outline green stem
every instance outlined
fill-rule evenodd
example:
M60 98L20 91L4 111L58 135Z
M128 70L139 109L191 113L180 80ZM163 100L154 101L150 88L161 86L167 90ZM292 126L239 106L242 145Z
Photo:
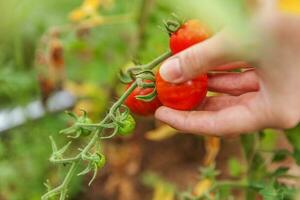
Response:
M72 177L76 170L77 165L78 166L80 157L83 160L88 160L89 156L87 154L97 141L97 139L106 139L110 138L114 136L117 130L115 130L113 134L109 136L105 137L106 136L98 137L98 135L105 127L101 126L107 123L112 120L115 112L123 103L126 99L133 91L137 86L138 86L136 81L134 81L131 85L125 92L113 105L110 109L108 114L106 116L100 123L91 125L92 127L96 127L97 129L94 133L92 137L92 138L84 149L76 156L72 158L62 159L51 159L50 157L50 161L56 163L72 163L72 164L62 184L59 186L48 192L44 195L42 196L42 200L45 200L50 198L56 195L60 194L60 200L64 200L66 196L67 188L68 185L71 180ZM145 65L144 65L139 66L145 69L152 69L172 55L170 51L168 51L157 58L155 59L151 62Z
M154 68L159 64L168 58L172 55L171 51L168 51L166 52L159 57L155 59L151 62L145 65L144 64L144 68L148 69L152 69Z
M78 154L77 156L71 158L59 159L52 158L48 159L51 161L49 162L60 164L64 164L73 162L79 159L79 158Z
M42 200L46 200L60 193L62 194L63 193L62 191L66 190L67 187L66 187L69 183L76 169L76 165L78 164L77 162L73 162L63 182L61 185L53 189L45 194L41 197Z
M126 91L118 100L111 108L109 114L110 115L112 116L115 111L119 108L126 99L133 91L137 86L137 82L135 80L131 85ZM140 66L141 68L148 69L152 69L156 67L159 64L171 56L173 54L169 51L156 58L151 62L145 65ZM104 119L101 123L104 121L105 123Z
M245 181L241 180L243 181L237 181L225 180L223 181L218 181L217 184L216 182L214 187L215 189L217 188L226 186L230 187L241 188L239 187L245 188L243 187L248 187L248 185Z
M82 159L85 160L87 159L86 153L87 155L87 153L92 147L96 142L98 138L98 135L99 131L101 131L102 129L101 127L100 130L97 130L94 134L92 138L88 144L83 150L80 155L81 155Z
M126 91L118 100L111 108L109 114L107 115L112 117L114 113L122 104L126 99L133 91L137 86L137 82L135 80L131 85Z

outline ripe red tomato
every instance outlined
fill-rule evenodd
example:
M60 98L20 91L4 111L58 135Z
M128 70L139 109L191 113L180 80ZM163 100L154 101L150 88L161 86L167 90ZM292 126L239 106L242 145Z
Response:
M209 37L209 33L207 30L207 28L202 25L199 21L194 19L195 20L189 20L182 25L176 32L172 33L171 34L169 43L172 53L175 54L191 46L203 41Z
M127 98L125 101L125 105L127 105L131 111L132 112L138 115L144 116L153 115L157 108L161 106L161 103L157 97L155 97L155 99L149 102L145 102L137 99L134 97L137 95L145 95L150 93L154 90L151 88L147 88L145 89L137 87ZM131 84L129 84L127 88L130 87Z
M202 75L192 80L187 81L183 83L178 84L174 84L163 80L158 72L156 78L156 85L158 97L163 105L177 110L191 110L195 108L202 102L206 95L207 91L207 75Z

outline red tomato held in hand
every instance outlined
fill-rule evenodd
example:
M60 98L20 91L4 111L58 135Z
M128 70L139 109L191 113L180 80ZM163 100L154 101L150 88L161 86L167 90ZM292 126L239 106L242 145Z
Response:
M186 22L175 32L171 34L169 43L172 53L175 54L191 46L203 41L209 37L209 33L205 27L197 20L190 20Z
M127 98L125 101L125 105L127 105L131 111L132 112L135 114L143 116L153 115L156 110L156 109L162 105L158 98L156 96L152 101L148 102L146 102L139 100L134 97L137 95L145 95L150 93L154 90L151 88L147 88L145 89L137 87ZM129 84L127 88L130 87L131 84Z
M163 80L159 73L157 73L156 78L156 86L159 99L163 105L177 110L191 110L197 107L204 99L206 95L207 91L207 75L202 75L192 80L187 81L183 83L177 84L170 83Z

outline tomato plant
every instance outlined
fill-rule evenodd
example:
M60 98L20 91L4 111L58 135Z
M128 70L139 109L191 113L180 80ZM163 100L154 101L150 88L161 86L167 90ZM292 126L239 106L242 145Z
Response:
M197 20L189 20L184 23L166 24L170 36L169 41L170 50L147 64L138 64L132 68L127 70L121 77L123 83L127 84L127 89L109 109L106 115L100 122L94 123L87 117L86 113L81 117L71 114L75 121L72 126L60 132L70 137L76 139L82 135L86 136L87 145L81 145L76 154L74 153L70 156L64 155L70 146L71 142L60 148L58 148L53 138L51 137L53 152L50 158L51 163L59 164L68 167L66 175L61 184L56 187L48 187L48 192L42 196L42 200L51 199L58 194L61 200L67 198L67 192L72 178L76 172L78 176L93 172L93 176L90 183L95 179L99 168L102 168L106 162L106 157L100 151L103 140L110 139L116 136L130 136L134 130L136 123L129 111L137 115L146 116L152 115L159 106L164 105L174 109L183 110L191 110L199 106L205 97L207 92L207 84L208 78L206 74L201 75L191 80L178 84L169 83L163 80L159 72L154 74L153 69L171 56L209 38L210 33L206 27ZM199 199L204 198L209 199L218 198L223 188L230 186L232 190L236 187L251 189L262 196L267 196L272 195L279 196L284 189L287 194L289 188L280 185L275 180L287 172L287 168L279 168L270 173L263 165L263 158L254 142L264 137L261 133L258 138L242 138L244 143L246 159L249 169L236 169L236 167L245 163L234 162L231 163L233 173L231 173L242 177L231 179L217 180L218 170L214 168L214 164L220 145L220 139L210 137L205 140L206 155L204 164L206 167L201 170L201 178L192 191L185 192L182 199ZM163 194L162 199L169 198L173 200L175 198L175 189L173 188L167 195ZM290 155L290 152L282 151L273 160L282 159L283 156ZM157 191L162 191L160 186ZM298 150L293 154L299 154ZM257 175L263 174L256 178ZM266 187L263 185L271 185ZM129 165L128 162L123 162Z
M162 79L159 73L157 73L156 80L156 86L159 100L163 103L162 104L168 107L179 110L189 110L193 109L198 106L205 97L207 92L207 75L202 75L192 80L187 81L183 83L179 84L170 83Z
M73 174L80 163L88 163L88 166L76 175L84 175L93 171L93 177L89 183L90 185L95 178L99 168L103 167L105 161L105 157L97 151L95 147L99 147L100 145L99 141L112 138L118 134L121 135L128 135L133 131L135 124L134 120L131 115L130 116L128 106L132 112L143 115L148 115L154 112L161 104L157 97L155 95L155 84L149 80L153 78L151 70L158 65L171 56L171 52L168 51L147 64L139 66L137 73L133 82L128 85L127 89L116 102L112 105L107 114L101 122L93 124L87 116L85 111L81 117L77 116L73 113L67 113L75 120L74 124L70 127L59 132L73 138L78 138L84 132L81 130L89 130L90 136L89 134L90 139L87 145L79 150L78 154L72 157L66 157L62 156L66 150L70 147L71 143L70 142L60 149L57 147L56 143L52 137L50 137L53 151L49 161L58 164L71 164L62 184L50 190L42 196L42 200L50 199L54 196L59 195L61 199L65 199L67 194L66 192ZM114 130L109 135L105 135L104 129ZM123 105L124 102L127 106Z

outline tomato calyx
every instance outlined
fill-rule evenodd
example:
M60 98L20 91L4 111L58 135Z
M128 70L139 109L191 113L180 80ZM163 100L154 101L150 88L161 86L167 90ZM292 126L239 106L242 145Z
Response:
M97 152L89 155L84 155L84 159L88 161L89 161L89 163L86 168L81 171L81 172L77 174L77 176L81 176L87 174L92 171L93 171L93 175L89 183L89 186L95 180L97 173L98 169L99 169L103 168L106 162L106 157L102 154Z
M155 75L151 69L144 68L137 66L138 67L133 67L128 69L125 71L121 70L119 76L120 79L122 83L126 84L130 84L135 81L136 81L138 87L144 89L151 88L152 90L150 93L142 95L136 95L135 98L141 101L148 102L153 101L157 95L156 91L155 80Z
M203 24L199 20L195 19L190 19L185 22L178 30L170 35L169 44L170 49L173 55L178 53L198 43L202 42L210 37L211 33L208 28L208 27Z
M103 168L106 162L106 158L103 154L97 153L96 152L97 157L95 161L95 162L97 165L97 167L101 169L102 168Z
M137 115L144 116L146 116L153 115L157 108L161 106L161 102L159 100L157 96L156 85L155 88L148 88L136 87L126 99L124 103L129 108L131 112ZM127 88L131 88L133 84L138 84L136 83L135 83L128 84ZM144 98L145 96L146 98L140 101L140 97ZM145 99L148 97L149 97L149 99Z
M115 127L115 131L117 135L122 136L130 136L133 132L135 128L136 123L133 117L130 113L130 111L128 107L124 105L122 105L120 109L118 109L112 117L113 122L114 120Z
M164 22L164 26L166 30L169 35L170 36L179 30L185 22L185 20L180 19L176 14L172 14L172 18L165 21Z
M81 136L88 136L92 133L93 129L92 127L88 127L84 125L88 125L92 123L92 121L87 115L86 111L82 110L83 114L80 116L78 116L72 112L67 112L67 114L75 120L75 122L71 127L64 129L60 131L60 134L64 134L71 138L78 138Z

